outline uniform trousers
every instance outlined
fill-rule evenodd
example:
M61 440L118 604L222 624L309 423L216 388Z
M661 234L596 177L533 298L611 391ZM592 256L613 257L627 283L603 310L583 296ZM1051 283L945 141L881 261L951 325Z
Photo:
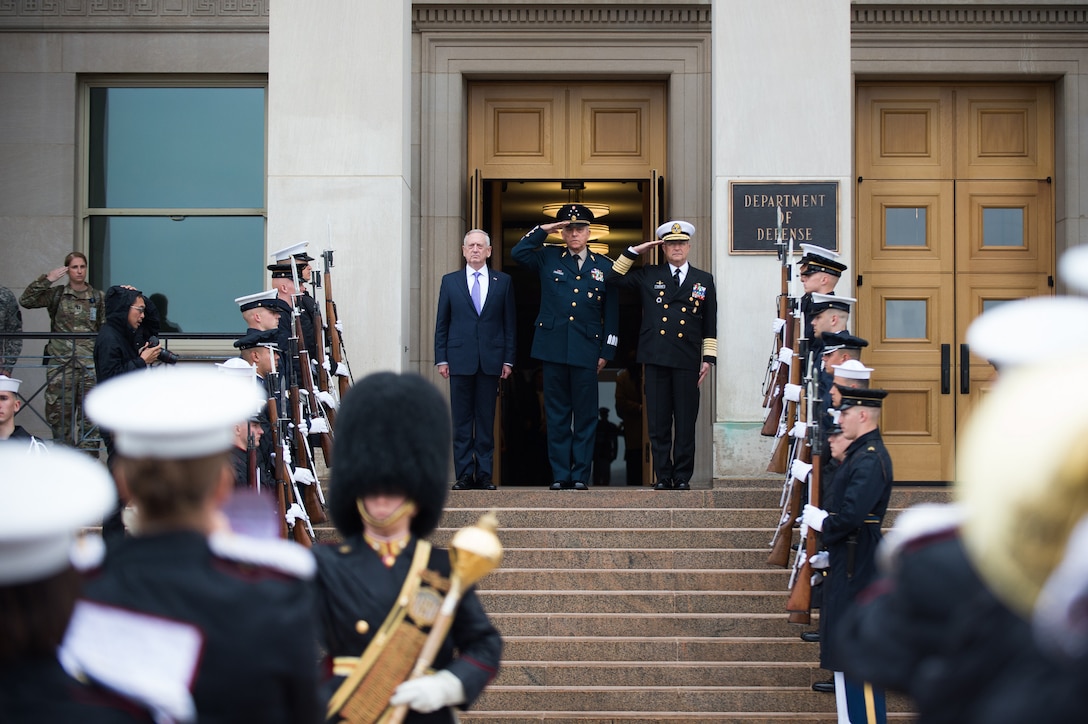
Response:
M658 481L671 480L678 482L690 482L694 469L695 433L699 404L698 371L657 365L646 363L644 372L648 430L655 473Z
M598 416L598 381L596 367L586 368L544 361L543 366L544 405L547 421L547 434L548 454L554 481L589 483Z
M475 475L477 480L483 475L490 477L492 473L494 442L494 421L500 376L478 373L470 375L451 374L449 378L450 385L454 462L456 478L474 474L473 462L475 459Z

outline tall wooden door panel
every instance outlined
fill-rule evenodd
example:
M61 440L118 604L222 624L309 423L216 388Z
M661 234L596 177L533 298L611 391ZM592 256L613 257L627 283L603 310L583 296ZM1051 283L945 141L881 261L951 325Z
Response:
M893 458L898 481L951 481L955 477L955 433L993 382L994 369L966 347L966 330L975 318L994 305L1024 297L1050 294L1054 264L1053 113L1052 88L1048 85L955 85L861 84L857 90L857 273L856 332L871 342L862 359L875 368L873 384L889 390L882 419L883 434Z

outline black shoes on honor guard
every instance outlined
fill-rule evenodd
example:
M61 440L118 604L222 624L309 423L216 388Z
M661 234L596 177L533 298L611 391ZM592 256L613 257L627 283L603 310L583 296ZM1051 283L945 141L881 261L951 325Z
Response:
M690 484L686 481L681 481L670 479L660 479L654 486L654 490L691 490Z
M465 490L497 490L496 486L492 482L490 475L482 474L476 480L472 475L466 474L460 477L454 484L451 489L456 491Z
M578 490L583 491L588 490L588 486L584 482L578 481L555 481L550 487L551 490Z

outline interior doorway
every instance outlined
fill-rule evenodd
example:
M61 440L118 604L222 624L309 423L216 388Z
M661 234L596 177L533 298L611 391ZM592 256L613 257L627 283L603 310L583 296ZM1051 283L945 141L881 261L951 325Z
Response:
M542 409L540 363L531 357L534 323L540 306L540 287L538 275L519 266L512 258L511 250L528 230L549 220L544 211L546 205L576 201L609 207L607 215L598 220L602 228L591 237L590 248L615 260L627 247L649 239L657 219L652 213L659 190L655 178L641 179L591 180L480 180L480 226L491 234L493 249L491 265L512 276L517 314L517 362L514 376L503 383L496 422L495 474L497 483L508 485L550 485L552 481L546 451L546 434ZM642 308L636 294L623 291L620 297L620 341L616 357L598 376L599 405L608 422L620 428L614 458L609 453L608 436L601 431L594 463L594 477L600 485L644 485L652 474L643 417L641 375L634 361ZM547 243L562 244L558 236Z

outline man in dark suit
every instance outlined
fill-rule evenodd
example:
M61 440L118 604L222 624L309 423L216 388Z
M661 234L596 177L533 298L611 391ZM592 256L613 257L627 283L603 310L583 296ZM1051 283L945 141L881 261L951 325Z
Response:
M531 229L512 250L514 260L538 273L541 284L541 300L531 352L533 357L543 362L543 390L547 429L548 454L554 480L551 489L587 490L592 462L599 401L597 375L614 356L618 342L618 298L606 292L605 277L612 269L612 261L587 249L593 213L582 204L565 204L556 215L558 221ZM545 240L552 231L560 232L566 248L544 245Z
M714 276L691 265L687 262L694 226L686 221L666 222L657 229L657 239L629 248L616 263L607 279L611 285L639 290L644 316L640 330L637 360L645 365L644 372L649 435L656 479L655 490L688 490L694 469L695 430L699 404L699 387L716 362L717 350L716 327L717 309ZM632 268L634 262L642 252L658 244L664 249L665 263Z
M465 269L447 274L441 280L435 331L435 360L439 373L450 382L454 460L456 479L453 490L478 489L494 490L492 471L494 441L493 428L499 380L508 378L513 370L515 351L515 307L510 275L488 269L485 262L491 255L490 237L482 230L471 230L464 237L462 252L467 264Z

